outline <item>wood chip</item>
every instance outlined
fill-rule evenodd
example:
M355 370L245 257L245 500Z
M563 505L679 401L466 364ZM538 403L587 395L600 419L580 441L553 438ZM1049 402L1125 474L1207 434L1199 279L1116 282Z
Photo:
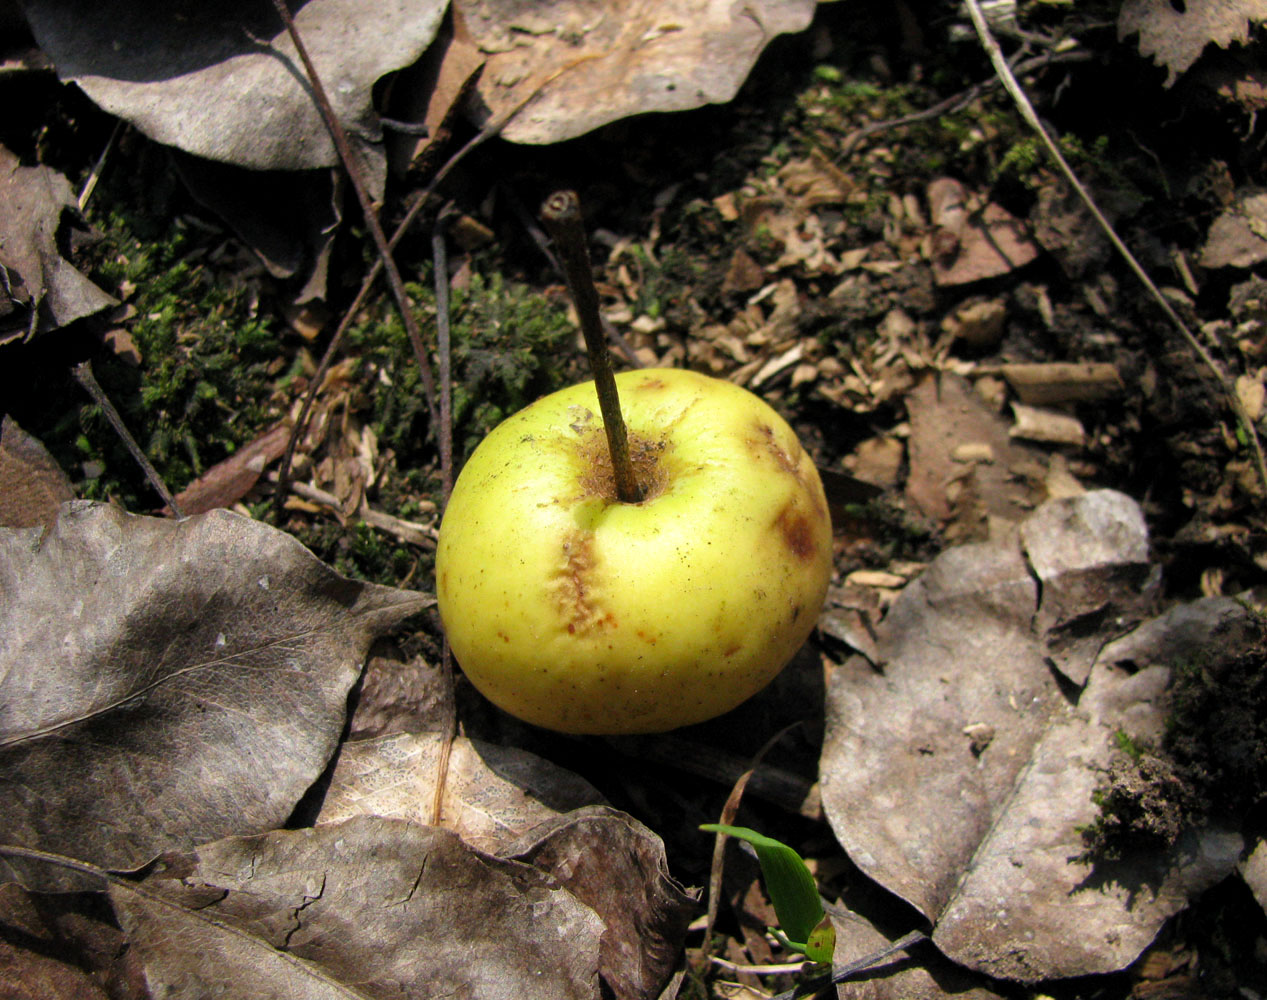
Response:
M1043 363L1005 364L998 369L1022 403L1033 406L1038 406L1077 402L1096 402L1120 396L1123 391L1123 384L1116 365L1109 363L1060 363Z
M995 458L994 451L990 444L983 442L968 442L956 446L950 455L953 461L966 464L983 462L992 463Z
M873 570L858 570L851 573L846 577L845 582L856 586L891 589L904 587L908 580L901 576L883 571Z
M1011 437L1052 444L1070 445L1080 447L1085 443L1085 431L1080 421L1073 417L1062 413L1014 403L1013 408L1015 422L1009 433Z

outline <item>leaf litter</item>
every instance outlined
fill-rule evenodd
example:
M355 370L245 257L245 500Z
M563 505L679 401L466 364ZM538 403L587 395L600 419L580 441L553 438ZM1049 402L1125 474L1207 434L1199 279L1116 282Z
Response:
M345 580L325 567L290 536L240 515L217 511L179 522L128 515L106 505L71 503L51 529L4 530L0 535L0 769L8 805L0 822L0 842L55 851L118 870L136 869L161 852L234 833L259 832L281 824L333 754L342 730L347 698L373 636L430 605L423 595ZM30 886L57 884L48 869L3 862L5 874Z

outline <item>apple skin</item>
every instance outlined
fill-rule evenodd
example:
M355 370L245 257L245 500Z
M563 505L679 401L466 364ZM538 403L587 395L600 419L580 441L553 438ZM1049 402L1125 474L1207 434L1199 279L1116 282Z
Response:
M574 734L658 733L718 716L759 691L784 667L814 628L832 572L831 522L819 475L791 429L763 400L734 384L680 369L652 369L620 373L616 378L638 480L648 495L636 505L618 502L594 383L577 384L543 398L502 422L478 447L459 475L442 521L436 560L438 610L457 661L476 688L503 710L539 726Z

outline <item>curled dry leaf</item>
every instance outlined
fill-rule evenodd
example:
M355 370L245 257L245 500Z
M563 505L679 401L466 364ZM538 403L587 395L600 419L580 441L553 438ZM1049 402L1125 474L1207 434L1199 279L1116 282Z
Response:
M1195 62L1207 44L1212 43L1226 48L1234 43L1248 43L1251 25L1267 19L1267 3L1262 0L1210 0L1201 3L1177 4L1169 0L1125 0L1118 15L1118 36L1124 38L1138 32L1140 53L1151 57L1168 71L1166 86L1172 86L1177 78Z
M934 941L949 958L994 976L1027 981L1118 970L1133 960L1187 898L1233 870L1240 839L1214 830L1196 831L1173 849L1130 858L1117 865L1086 862L1082 830L1097 818L1092 794L1116 747L1115 732L1127 722L1160 726L1163 709L1156 686L1098 658L1078 705L1070 705L1044 660L1055 635L1095 636L1097 652L1126 627L1109 609L1131 606L1131 597L1117 592L1138 587L1146 545L1142 514L1132 500L1109 490L1045 504L1020 528L1025 550L1013 539L948 550L902 592L879 631L883 674L856 657L837 670L828 689L828 725L821 769L823 805L842 844L862 870L913 904L935 925ZM971 737L984 726L993 732L988 744Z
M647 112L687 110L732 99L761 51L778 34L805 30L813 17L815 0L758 0L740 5L724 0L691 0L677 3L594 0L555 0L546 4L525 4L516 0L455 0L455 14L472 41L489 57L476 91L484 121L500 121L536 92L537 96L512 118L501 135L514 143L545 144L572 138L624 117Z
M100 107L126 120L153 139L196 155L260 170L299 170L336 165L338 160L330 135L312 98L308 78L272 4L238 0L230 4L155 6L142 0L76 3L70 11L62 0L20 0L38 45L52 58L61 79L75 81ZM380 189L386 172L379 125L371 100L377 79L416 60L432 41L448 3L433 1L379 3L370 8L355 0L311 0L294 10L295 23L339 118L368 161L371 188Z
M113 869L134 869L160 852L224 835L278 826L324 767L339 739L349 693L373 636L431 603L426 596L347 580L324 566L290 536L240 515L217 511L178 522L128 515L104 504L70 503L46 536L38 529L0 531L0 793L7 806L0 815L0 842L61 852ZM46 868L7 862L0 873L41 887L51 883Z
M0 282L0 344L30 333L58 328L118 303L62 258L57 241L64 211L77 207L77 200L65 176L46 166L24 167L10 151L0 146L0 272L9 272ZM38 317L33 323L30 312Z
M220 840L183 855L172 855L136 889L112 885L110 893L121 923L144 962L151 993L174 1000L292 998L412 1000L450 995L493 1000L597 1000L600 919L553 879L530 866L480 854L449 831L388 819L359 817L338 824Z
M592 806L555 818L524 835L519 844L498 853L529 864L557 878L562 885L601 917L606 926L601 938L600 973L618 1000L651 1000L658 996L679 958L688 924L698 909L698 891L687 891L669 874L663 841L635 818L605 806Z
M458 737L453 741L446 779L441 825L456 832L468 845L495 854L531 829L567 810L603 801L601 794L583 779L526 751ZM317 823L337 822L358 815L373 815L425 824L430 822L442 743L439 733L395 733L375 739L352 741L342 747Z

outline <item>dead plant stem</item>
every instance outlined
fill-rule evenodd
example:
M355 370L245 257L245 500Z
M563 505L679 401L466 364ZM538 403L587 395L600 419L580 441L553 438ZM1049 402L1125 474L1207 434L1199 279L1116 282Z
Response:
M365 182L359 159L349 143L346 132L334 111L318 73L298 32L285 0L273 0L273 4L281 18L303 64L313 90L313 95L322 115L360 203L366 224L372 235L419 366L424 393L433 424L438 422L435 384L427 351L405 290L404 285Z
M450 289L445 229L454 212L452 204L448 204L439 213L432 232L433 280L436 302L437 349L440 380L440 431L439 440L442 482L442 511L447 504L453 485L453 452ZM455 680L452 655L446 634L442 643L441 669L445 706L445 721L437 764L431 823L440 826L444 818L443 803L453 744L457 731Z
M379 257L373 262L351 304L345 311L312 378L301 409L289 436L279 469L274 505L274 520L281 522L296 445L305 432L315 398L351 324L360 311L384 266L383 258ZM425 188L413 201L388 243L389 250L393 250L411 227L438 187L461 162L476 149L499 134L514 117L532 102L546 85L582 59L578 60L544 80L519 103L485 126L480 132L465 143L437 172Z
M107 420L142 469L146 477L173 515L179 519L184 517L162 478L149 460L125 425L119 413L95 378L90 362L85 361L71 369L75 378L100 407Z
M871 123L856 130L844 138L832 159L837 164L852 154L864 138L892 129L933 119L959 110L979 97L1003 85L1001 80L996 77L976 83L965 90L925 109L892 119ZM1013 72L1019 77L1029 75L1054 64L1090 61L1091 53L1083 51L1048 52L1017 63Z
M1267 458L1253 422L1231 383L1215 359L1192 333L1113 228L1085 187L1080 181L1039 119L1030 101L1013 74L981 11L979 0L965 0L974 28L997 74L1026 122L1037 134L1062 173L1086 206L1111 243L1201 361L1212 373L1222 389L1250 444L1261 485L1267 493Z
M567 284L576 307L594 379L610 451L618 499L625 503L638 503L644 495L637 481L630 456L626 426L623 418L598 302L577 195L571 191L559 191L550 196L543 205L541 216L555 244Z

